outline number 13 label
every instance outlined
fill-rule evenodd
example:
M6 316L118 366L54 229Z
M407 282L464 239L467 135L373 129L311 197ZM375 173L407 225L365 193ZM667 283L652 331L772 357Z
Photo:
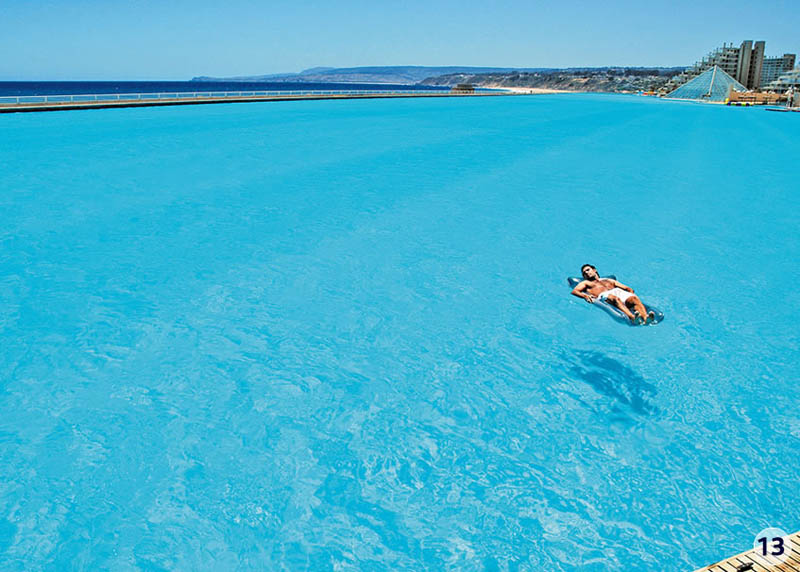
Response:
M786 561L793 547L789 535L783 530L776 528L769 528L763 530L757 534L754 543L754 549L757 555L762 557L771 563L780 563Z

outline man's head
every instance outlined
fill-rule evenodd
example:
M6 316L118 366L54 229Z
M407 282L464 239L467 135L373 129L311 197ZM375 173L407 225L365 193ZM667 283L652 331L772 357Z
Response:
M581 273L584 279L593 280L598 278L598 274L595 267L590 264L584 264L581 268Z

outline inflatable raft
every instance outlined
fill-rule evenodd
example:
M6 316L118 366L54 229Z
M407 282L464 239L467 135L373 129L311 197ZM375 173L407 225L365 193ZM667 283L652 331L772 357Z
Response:
M631 326L635 325L620 309L606 301L602 300L596 300L593 305L601 308L618 321ZM657 308L648 304L643 299L642 302L648 313L652 311L655 315L655 319L647 325L654 325L659 323L664 319L664 314ZM569 277L567 280L570 287L573 289L584 279L576 277ZM616 280L616 276L610 275L603 278L608 278Z

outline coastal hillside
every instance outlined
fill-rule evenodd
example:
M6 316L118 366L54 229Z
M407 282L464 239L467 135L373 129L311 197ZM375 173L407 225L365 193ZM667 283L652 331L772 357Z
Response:
M229 82L344 83L451 86L461 83L469 83L480 86L522 87L571 91L627 92L638 91L656 91L663 87L672 77L682 72L684 68L661 68L615 67L557 69L547 68L502 68L455 66L372 66L345 68L316 67L294 73L228 77L217 77L201 76L193 78L194 82Z
M229 77L214 77L202 76L193 78L192 81L205 82L212 81L216 82L225 81L256 82L260 81L277 82L332 83L377 83L413 85L421 82L427 78L462 74L471 75L490 73L511 73L516 71L512 68L472 67L466 66L446 66L442 67L422 66L374 66L370 67L335 68L316 67L297 73L291 73L264 75ZM530 68L522 71L529 72L541 71L536 68Z
M452 86L463 83L486 87L490 86L547 89L581 92L617 92L658 91L674 76L681 72L685 68L580 68L582 69L523 71L476 73L456 73L427 78L419 83L426 85Z

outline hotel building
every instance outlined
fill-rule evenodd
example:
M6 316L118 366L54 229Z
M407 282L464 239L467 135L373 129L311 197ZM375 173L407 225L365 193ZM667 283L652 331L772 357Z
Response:
M782 57L764 58L761 74L761 86L765 87L775 81L781 76L791 71L794 67L796 59L795 54L784 54Z
M785 54L781 57L765 58L765 41L759 41L745 40L738 46L732 44L724 44L712 51L681 74L673 78L667 88L672 89L683 84L713 67L717 66L749 90L756 90L774 81L783 74L791 70L795 63L795 54Z

